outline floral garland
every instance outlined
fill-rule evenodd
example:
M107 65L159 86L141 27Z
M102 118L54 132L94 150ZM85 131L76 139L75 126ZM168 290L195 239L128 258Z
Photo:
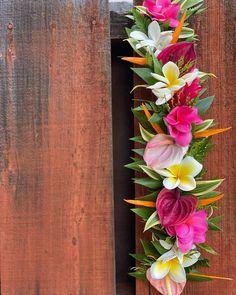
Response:
M138 279L147 279L161 294L174 295L181 294L187 280L204 281L214 279L229 279L229 278L209 276L196 271L198 266L209 267L209 261L203 256L205 251L216 255L216 251L205 243L207 230L220 231L218 224L222 216L212 216L217 208L216 202L224 196L216 190L224 179L203 180L206 170L203 166L204 159L208 151L212 148L211 137L216 134L226 131L231 128L212 129L215 124L214 119L202 119L214 100L214 96L204 97L205 89L203 84L211 74L205 73L198 70L196 60L195 43L197 39L193 29L188 27L187 19L191 16L204 11L203 0L145 0L142 6L136 6L127 16L135 22L131 29L127 28L128 41L139 57L124 57L123 60L139 65L131 69L146 83L133 88L144 87L153 93L151 100L143 100L142 104L132 110L134 115L139 120L140 135L130 139L142 147L134 150L137 155L126 167L142 173L140 177L134 179L135 183L143 186L151 192L147 195L133 200L125 200L129 203L138 206L131 210L145 222L144 231L150 232L151 239L141 241L145 253L131 254L139 263L130 274Z

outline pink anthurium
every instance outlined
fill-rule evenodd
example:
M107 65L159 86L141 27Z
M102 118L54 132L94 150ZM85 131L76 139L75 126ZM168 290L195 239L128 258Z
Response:
M167 276L162 279L156 279L152 278L150 273L150 269L148 269L147 274L146 276L151 285L159 292L164 295L180 295L185 287L186 281L181 283L178 283L172 280L171 280L169 276Z
M194 196L189 195L181 196L180 194L180 190L176 189L172 190L165 189L162 189L158 196L156 204L157 212L159 216L162 226L167 227L174 224L180 224L182 223L194 212L197 205L198 199Z
M177 64L180 69L181 73L181 75L191 72L196 68L196 53L195 48L193 43L187 42L178 42L180 43L173 44L168 46L160 52L160 54L156 58L164 64L165 64L170 61L175 62L173 63Z

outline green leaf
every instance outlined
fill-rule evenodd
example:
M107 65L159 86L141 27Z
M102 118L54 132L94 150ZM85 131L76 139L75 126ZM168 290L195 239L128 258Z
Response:
M137 215L146 221L151 215L155 210L155 208L135 208L130 210L132 211Z
M145 254L148 255L150 255L155 257L159 257L159 254L156 249L150 241L142 240L141 241Z
M197 139L193 139L193 140L188 150L187 155L190 156L194 157L198 162L202 163L205 157L209 151L212 147L213 146L210 142L211 137L206 137L208 138Z
M138 11L135 9L133 9L132 12L136 26L144 33L147 34L148 26L151 22L151 19L148 17L142 14Z
M144 232L157 225L160 224L160 220L158 219L156 211L148 218L148 220L147 220L144 228Z
M223 215L219 215L221 216L212 217L214 218L209 219L210 222L214 224L217 224L221 222L223 218Z
M145 149L132 149L132 151L141 156L145 155L144 154Z
M134 271L136 272L132 272L128 273L129 275L137 279L138 279L142 280L147 281L146 276L146 272L138 271Z
M151 140L152 138L153 136L154 138L154 134L152 134L145 129L143 128L141 124L139 124L140 132L143 139L147 142Z
M221 192L215 191L211 191L213 192L210 192L198 197L199 200L208 199L213 198L221 194L219 193Z
M136 260L140 262L150 263L152 260L150 260L145 254L141 254L138 253L134 254L128 254Z
M134 162L124 165L126 166L123 167L125 167L132 170L141 172L142 170L140 167L141 164L142 166L143 162L142 160Z
M167 250L161 246L160 242L157 240L156 240L152 241L152 243L153 245L160 254L161 255L167 252L169 250Z
M151 131L153 130L148 120L143 111L144 110L140 108L134 108L133 107L132 112L135 117L147 131Z
M199 282L203 282L212 281L212 279L210 278L202 277L198 276L200 277L189 275L191 274L187 274L187 279L192 281ZM198 273L196 272L195 272L196 274Z
M198 244L198 247L202 249L211 254L216 255L218 254L214 249L207 245L203 243L202 244Z
M152 169L144 165L140 165L140 167L147 175L153 179L157 180L161 180L161 179L158 173L157 173Z
M201 3L203 4L204 2L204 0L185 0L181 5L181 10L185 10L193 7Z
M213 96L209 96L209 97L199 100L196 104L197 109L198 107L198 112L201 117L208 109L209 109L213 102L215 97Z
M225 180L223 179L215 179L217 180L201 181L196 181L197 185L195 189L191 191L191 195L192 194L196 196L204 195L205 194L212 191L217 188L217 187L221 185L221 183Z
M141 185L150 189L155 189L153 190L159 189L162 185L162 181L160 180L156 180L148 178L134 178L134 183L137 184Z
M132 68L130 69L134 71L134 73L135 73L147 83L147 84L152 85L156 83L157 82L155 78L151 75L152 72L150 68L141 68L135 67L137 68Z
M159 191L156 191L150 194L146 195L145 196L136 198L137 200L150 201L156 201Z
M139 143L147 145L146 144L146 143L141 136L136 136L129 139L129 140Z
M221 231L221 228L219 227L215 224L208 220L207 223L208 221L208 229L214 231Z
M212 119L207 119L209 120L204 120L203 123L200 124L195 126L194 131L196 132L203 131L207 129L213 124L214 120Z

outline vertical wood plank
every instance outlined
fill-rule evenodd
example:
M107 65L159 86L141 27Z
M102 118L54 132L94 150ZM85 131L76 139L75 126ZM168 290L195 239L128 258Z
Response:
M94 294L109 295L114 294L112 191L112 153L110 79L109 14L106 0L50 0L34 1L0 0L0 133L0 175L1 215L0 222L1 244L1 295L90 295Z
M219 203L220 209L220 213L224 214L224 219L222 223L223 232L209 232L207 236L207 243L215 248L219 252L218 256L209 256L212 266L208 269L204 268L202 271L209 274L226 276L235 278L236 274L236 267L234 262L236 255L236 232L235 228L236 210L236 186L234 177L236 164L236 138L235 134L236 126L235 116L236 110L236 106L234 102L234 90L236 85L235 78L236 74L235 49L235 26L236 2L228 0L223 1L207 0L206 3L207 11L193 20L193 24L199 36L198 49L198 64L200 69L206 72L212 72L216 74L219 79L211 79L207 82L208 94L217 96L212 108L207 117L213 117L218 123L218 126L232 126L232 131L214 138L213 142L215 146L211 153L210 152L204 165L208 168L207 178L220 177L227 179L220 189L225 193L225 198ZM236 284L235 280L231 282L216 280L215 281L206 283L200 283L188 282L185 290L183 294L203 295L212 294L219 295L223 294L232 295L235 293ZM136 295L151 295L159 294L153 288L149 288L142 282L136 282ZM138 249L143 225L137 222L136 240ZM135 95L140 99L143 91L138 90ZM141 189L137 186L136 193L137 196L141 194ZM141 5L142 1L136 0L135 5Z

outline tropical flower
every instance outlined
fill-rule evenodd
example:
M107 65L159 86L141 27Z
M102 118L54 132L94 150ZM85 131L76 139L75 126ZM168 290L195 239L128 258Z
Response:
M158 134L152 138L147 144L145 150L143 158L147 165L153 169L161 169L169 167L176 164L180 163L187 151L188 147L184 147L184 148L176 144L175 143L174 139L169 135L163 134Z
M130 37L134 39L134 40L138 42L136 45L136 49L139 49L145 47L148 52L151 53L155 50L155 55L159 54L162 49L169 45L172 39L172 32L170 31L161 32L160 26L159 25L157 21L153 21L149 24L148 29L148 35L140 31L135 31L131 32Z
M198 78L196 78L190 85L186 84L185 85L184 87L175 93L171 101L169 101L169 103L170 107L174 107L180 105L189 105L192 100L197 97L199 93L202 89L202 87L200 83L200 79Z
M175 226L166 227L168 234L172 236L176 236L177 240L177 245L181 251L181 252L186 253L192 248L194 244L204 243L206 238L206 233L208 229L207 218L207 213L205 210L201 210L195 212L191 214L190 215L183 223L174 225Z
M179 69L180 69L181 75L192 72L196 67L196 53L195 48L193 43L189 42L181 42L174 44L170 45L162 50L156 58L164 64L165 64L170 61L171 61L178 65Z
M165 253L154 262L151 267L147 272L147 278L154 287L162 294L170 294L177 295L181 294L186 282L186 273L184 268L195 264L200 256L200 254L198 251L194 250L186 256L182 254L174 244L171 250Z
M191 156L187 156L182 160L180 164L177 164L170 167L166 169L158 169L155 171L166 178L163 181L163 183L164 187L170 190L177 188L177 187L184 191L190 191L196 188L196 182L194 178L194 177L198 175L202 169L203 166L192 157Z
M185 74L184 76L180 77L180 71L177 65L171 61L167 63L162 67L163 76L152 72L152 76L160 82L155 83L154 85L148 86L149 90L150 88L154 94L158 98L156 102L157 105L161 105L165 103L171 99L174 93L184 87L186 83L190 85L194 79L198 76L198 70L194 70L193 72Z
M163 22L165 22L169 21L171 27L177 27L179 23L177 19L178 16L180 11L180 5L178 4L173 4L172 5L171 0L144 0L143 5L148 11L151 15L153 19Z
M192 133L191 131L192 127L192 123L195 123L197 125L202 123L203 121L199 115L198 114L198 109L194 107L184 106L178 106L171 110L171 111L164 120L168 123L168 129L170 134L180 146L188 146L192 139Z
M162 226L166 227L178 224L182 224L195 210L197 205L198 200L196 196L188 195L181 196L179 189L168 190L164 187L158 195L156 203L157 214L158 214Z

